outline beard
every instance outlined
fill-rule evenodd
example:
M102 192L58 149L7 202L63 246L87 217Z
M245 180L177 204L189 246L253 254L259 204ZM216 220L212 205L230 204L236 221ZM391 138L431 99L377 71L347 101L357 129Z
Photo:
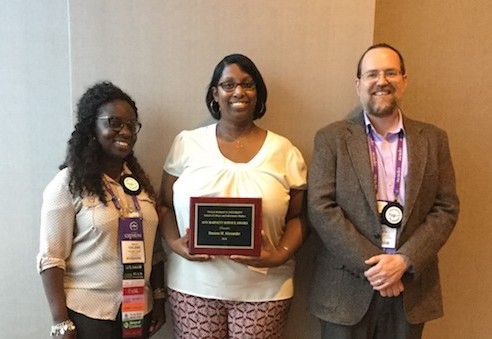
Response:
M367 113L373 116L380 117L385 117L390 116L397 110L398 106L397 101L393 99L389 102L384 104L382 103L376 104L373 102L368 103L366 108L365 106L364 108Z
M396 89L390 84L375 88L373 92L382 91L390 91L390 97L379 98L371 95L367 101L363 105L364 110L369 114L376 117L382 117L380 118L391 116L394 112L398 110L398 102L396 94Z

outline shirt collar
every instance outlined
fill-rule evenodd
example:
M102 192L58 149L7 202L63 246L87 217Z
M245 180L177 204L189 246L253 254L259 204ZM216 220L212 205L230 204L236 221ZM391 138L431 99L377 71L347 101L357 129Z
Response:
M405 132L403 124L403 119L401 109L398 109L398 123L393 130L391 130L388 134L392 135L397 134L401 131ZM369 134L369 131L372 130L376 133L377 133L372 126L371 122L368 117L366 112L364 111L363 113L365 126L366 128L366 133Z

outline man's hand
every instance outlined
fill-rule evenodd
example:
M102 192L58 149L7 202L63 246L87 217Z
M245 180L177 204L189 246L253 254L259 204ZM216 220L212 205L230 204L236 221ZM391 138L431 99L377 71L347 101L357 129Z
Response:
M400 295L404 290L404 286L400 279L397 282L391 285L378 291L382 297L396 297Z
M407 269L408 265L406 260L401 254L380 254L372 257L365 261L365 264L373 266L364 272L364 274L373 288L375 290L379 291L382 296L398 296L403 290L403 285L401 281L401 278Z

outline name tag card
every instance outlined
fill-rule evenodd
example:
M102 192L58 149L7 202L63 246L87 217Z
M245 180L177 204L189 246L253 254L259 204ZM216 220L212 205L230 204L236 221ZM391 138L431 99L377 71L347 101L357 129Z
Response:
M143 229L142 220L139 218L126 218L124 219L120 219L119 226L119 235L121 247L122 264L141 263L145 263L145 254L143 236Z
M192 197L190 200L190 238L189 245L191 254L232 255L238 255L259 256L261 251L262 204L261 198L235 198L213 197Z

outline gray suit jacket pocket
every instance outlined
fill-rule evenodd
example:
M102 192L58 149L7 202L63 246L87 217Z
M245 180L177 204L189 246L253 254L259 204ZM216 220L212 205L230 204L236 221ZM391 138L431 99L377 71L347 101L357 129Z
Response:
M325 321L347 325L352 325L357 323L362 319L368 308L374 292L372 288L362 272L353 272L347 269L343 263L336 261L325 253L319 255L316 259L313 277L312 289L310 292L310 311L317 317Z

